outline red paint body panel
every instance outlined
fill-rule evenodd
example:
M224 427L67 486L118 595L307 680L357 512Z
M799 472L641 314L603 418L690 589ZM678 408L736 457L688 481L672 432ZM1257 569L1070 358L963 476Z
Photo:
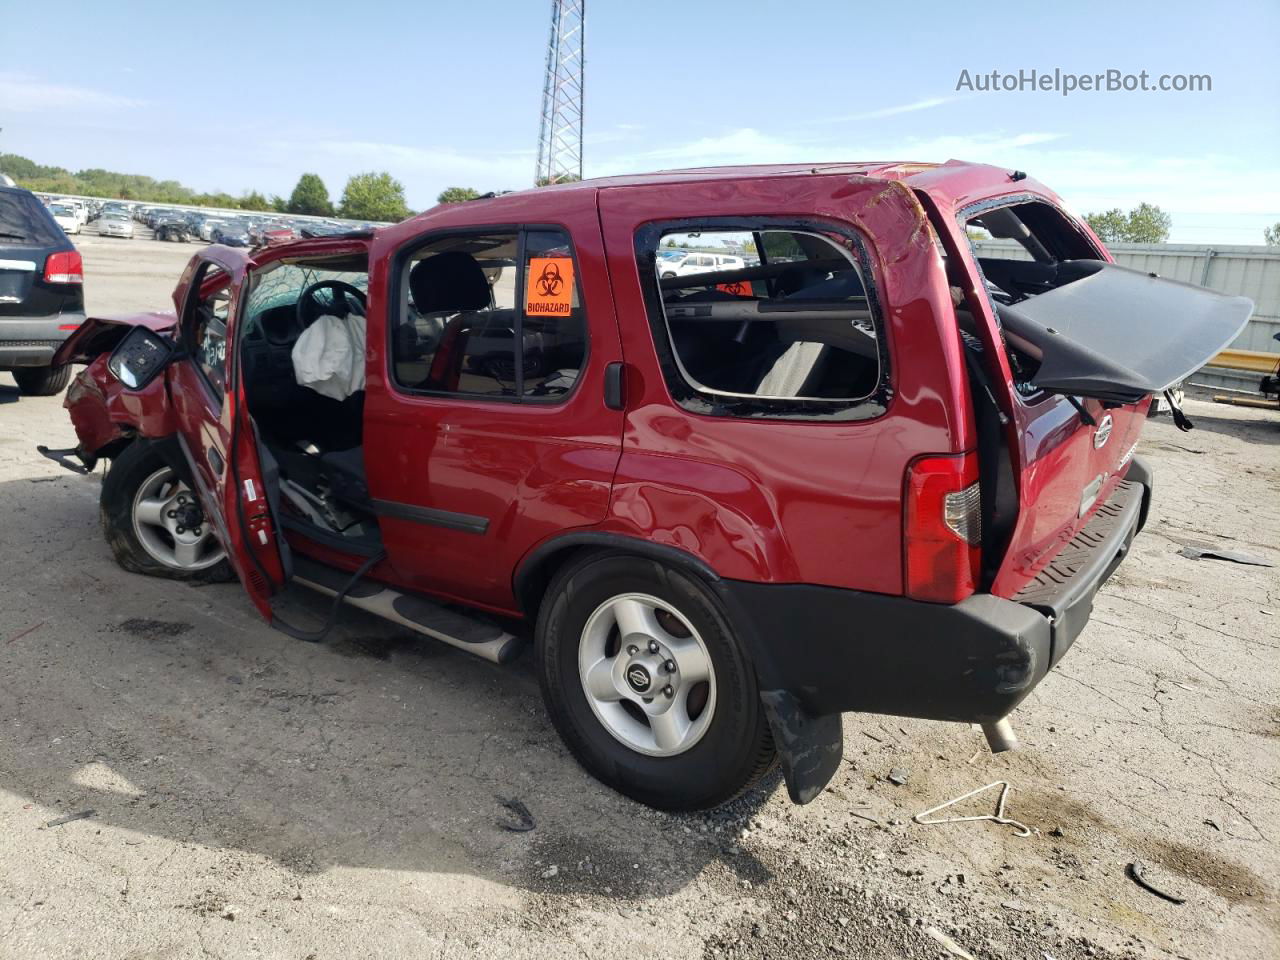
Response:
M666 187L626 186L603 191L601 213L619 315L630 319L621 330L630 383L626 435L610 512L614 529L679 547L701 558L724 577L764 582L802 582L890 593L901 592L901 490L906 464L921 453L958 453L974 445L957 331L948 318L950 295L922 211L912 194L898 184L842 175L747 179L733 183L692 183L682 187L677 209ZM850 422L750 420L696 415L673 403L663 379L645 312L633 238L638 227L660 215L662 219L743 215L815 218L855 229L865 240L889 338L891 396L886 413L876 419Z
M106 368L108 354L97 356L72 382L68 389L63 405L68 411L83 451L93 454L130 433L153 438L171 435L176 430L163 377L157 378L140 391L126 390Z

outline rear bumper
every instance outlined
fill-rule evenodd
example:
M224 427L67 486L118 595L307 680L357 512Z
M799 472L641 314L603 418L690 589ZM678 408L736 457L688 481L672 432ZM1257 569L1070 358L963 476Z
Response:
M0 369L16 367L48 366L56 350L86 319L83 312L61 314L49 317L0 317Z
M1095 594L1119 565L1146 519L1152 485L1150 470L1136 458L1126 478L1040 578L1012 599L978 593L955 605L932 604L899 597L802 584L788 585L719 581L720 592L742 637L751 646L761 688L779 743L794 741L806 749L817 749L811 737L832 735L822 718L850 710L938 720L981 723L1004 718L1027 696L1061 658L1088 622ZM798 789L783 758L794 800L813 790Z
M1126 479L1043 575L1012 599L978 593L955 605L932 604L904 598L828 587L721 581L720 585L735 622L752 645L761 688L786 690L813 714L858 711L962 722L985 722L1003 718L1023 700L1061 658L1087 623L1095 594L1122 561L1145 518L1151 487L1150 471L1136 458Z

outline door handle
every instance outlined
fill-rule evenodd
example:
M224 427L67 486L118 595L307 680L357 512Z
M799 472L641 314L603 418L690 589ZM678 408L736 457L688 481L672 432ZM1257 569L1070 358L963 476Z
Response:
M221 474L224 466L224 459L215 447L209 447L206 451L208 463L215 473Z
M604 387L604 401L607 408L614 410L623 410L625 406L625 396L624 365L620 362L611 362L605 366Z

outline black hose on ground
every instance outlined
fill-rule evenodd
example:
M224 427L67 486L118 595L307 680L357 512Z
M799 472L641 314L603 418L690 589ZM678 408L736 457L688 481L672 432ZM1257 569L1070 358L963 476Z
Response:
M273 613L271 626L291 637L305 642L318 643L323 641L336 624L345 597L368 572L379 562L386 558L386 551L382 550L365 561L352 575L334 597L329 613L322 627L315 631L305 631L286 623Z

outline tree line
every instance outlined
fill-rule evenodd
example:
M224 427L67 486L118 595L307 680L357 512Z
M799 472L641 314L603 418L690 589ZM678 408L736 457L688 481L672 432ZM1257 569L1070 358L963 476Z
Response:
M403 184L385 171L364 172L350 176L336 204L319 174L303 172L288 199L254 190L235 196L220 191L200 193L174 180L159 180L143 175L122 173L95 168L73 172L61 167L42 165L18 154L0 154L0 171L9 175L21 186L34 191L158 203L168 203L315 216L336 216L349 219L396 222L414 214L407 205ZM1119 208L1085 214L1084 218L1103 242L1161 243L1168 240L1172 217L1155 205L1144 202L1126 212ZM483 196L476 188L455 186L444 189L437 197L439 204L464 202ZM1280 222L1264 231L1264 243L1280 246Z
M396 222L413 214L406 202L403 184L386 172L375 171L356 174L349 178L337 203L332 202L326 185L317 173L303 173L288 198L253 190L236 196L221 191L198 192L174 180L159 180L143 175L122 173L95 168L73 172L64 168L39 164L20 154L0 154L0 171L9 175L21 186L33 191L127 200L148 203L165 203L317 216L336 216L350 219Z

